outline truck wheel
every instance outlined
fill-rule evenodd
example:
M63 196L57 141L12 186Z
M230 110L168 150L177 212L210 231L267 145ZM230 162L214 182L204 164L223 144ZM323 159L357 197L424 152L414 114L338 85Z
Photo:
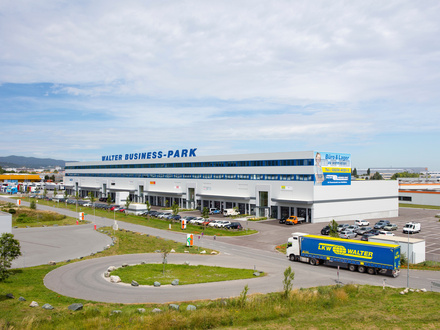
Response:
M295 255L294 254L290 254L289 257L290 261L295 261L296 259Z
M316 259L315 258L311 258L309 261L310 264L314 266L316 266L318 264Z
M376 273L376 272L375 268L371 268L371 267L367 269L367 273L371 275L375 275Z
M359 266L358 267L358 272L363 273L366 271L366 267L361 265Z
M357 269L356 265L350 264L348 268L349 270L353 272L356 271L356 267Z

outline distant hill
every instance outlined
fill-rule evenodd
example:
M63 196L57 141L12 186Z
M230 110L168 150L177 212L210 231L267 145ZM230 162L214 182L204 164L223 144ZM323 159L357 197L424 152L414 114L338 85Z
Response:
M41 158L29 157L17 156L11 155L13 156L0 157L0 166L4 168L7 167L19 167L38 168L42 168L59 166L64 168L66 161L47 158Z

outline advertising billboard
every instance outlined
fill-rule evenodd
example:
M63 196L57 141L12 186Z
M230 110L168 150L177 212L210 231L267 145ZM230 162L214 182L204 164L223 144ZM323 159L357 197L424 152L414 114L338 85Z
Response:
M322 152L315 152L314 155L315 160L314 167L315 179L315 185L351 185L351 155L349 154L336 153Z

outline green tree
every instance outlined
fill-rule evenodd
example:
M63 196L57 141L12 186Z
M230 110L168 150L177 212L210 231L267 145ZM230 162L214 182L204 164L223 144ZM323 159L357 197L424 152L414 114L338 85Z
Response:
M36 209L36 202L34 198L30 203L30 208L34 210Z
M3 168L0 166L0 174L3 174L4 172Z
M75 197L76 203L76 211L77 213L78 204L79 198L80 200L79 191L76 191L75 194L74 199Z
M5 279L9 277L9 273L8 269L11 267L12 261L21 255L20 244L18 240L14 239L13 235L9 233L3 233L0 237L0 281L4 281Z
M367 175L370 176L370 172L371 174L370 169L371 168L368 168L367 171Z
M57 197L56 196L58 192L56 188L54 188L53 195L53 197Z
M88 193L88 194L90 201L92 204L93 206L96 199L93 193L91 192Z
M49 180L49 175L45 175L44 179L45 181Z
M130 196L129 195L126 199L125 204L125 208L127 211L129 207L131 203L131 201ZM125 212L125 215L127 215L127 212Z
M338 223L333 219L329 224L330 229L329 236L338 238L339 236L337 229L338 227Z
M206 207L204 207L202 211L202 217L206 219L209 218L209 209Z
M382 175L378 172L374 172L376 173L371 177L371 180L383 180L383 179Z
M43 196L46 197L47 195L47 190L45 187L43 191Z
M172 213L173 215L177 215L179 212L179 206L175 201L172 206Z
M145 202L148 213L151 209L151 205L148 200Z
M109 207L112 203L111 195L109 194L108 193L107 202L107 203ZM110 208L108 208L108 211L110 211Z
M64 192L64 198L67 199L68 197L68 193L66 189Z
M357 170L355 167L352 171L352 176L354 177L358 177Z
M293 286L294 274L295 276L294 270L293 272L290 266L284 271L283 290L283 294L284 298L288 298Z

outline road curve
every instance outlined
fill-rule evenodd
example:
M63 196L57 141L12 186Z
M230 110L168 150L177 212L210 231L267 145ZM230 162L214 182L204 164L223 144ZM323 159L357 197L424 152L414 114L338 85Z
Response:
M63 295L88 300L111 303L161 303L177 301L224 298L238 296L246 284L250 287L249 293L266 293L282 290L282 273L285 269L282 264L267 262L259 262L258 270L263 270L267 272L267 276L241 280L175 286L165 285L160 287L146 286L132 287L132 285L111 283L103 277L109 266L119 267L124 263L131 265L143 263L160 263L162 256L158 253L121 255L87 260L66 265L56 269L47 274L43 283L51 290ZM171 254L167 257L168 263L181 264L187 261L192 265L204 265L254 269L249 259L236 256L218 255L214 256Z

